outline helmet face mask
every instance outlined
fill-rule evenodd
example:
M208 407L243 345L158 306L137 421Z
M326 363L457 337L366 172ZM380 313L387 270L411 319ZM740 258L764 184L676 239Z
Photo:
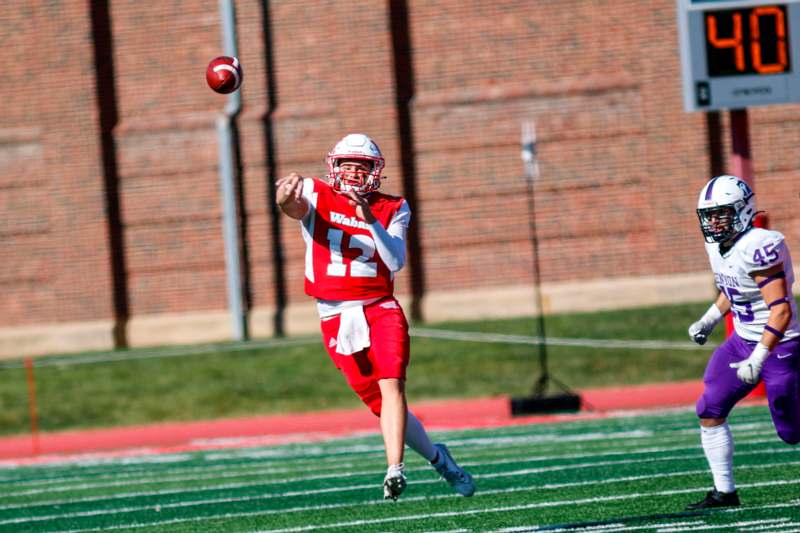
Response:
M754 192L745 182L734 176L722 175L711 179L702 189L698 200L697 213L705 240L709 243L727 243L750 228L755 214Z
M701 209L697 209L697 213L700 221L701 230L707 242L723 243L735 237L739 232L735 229L737 217L735 209L731 206L720 206Z
M327 176L329 185L336 191L342 193L353 191L359 194L366 194L380 188L381 174L385 161L376 143L366 135L360 134L349 134L339 141L327 155L326 162L329 172Z
M373 166L371 162L352 159L352 158L338 160L334 162L333 170L328 175L329 182L336 191L343 192L347 192L351 190L358 193L369 192L372 188L372 176L371 174Z

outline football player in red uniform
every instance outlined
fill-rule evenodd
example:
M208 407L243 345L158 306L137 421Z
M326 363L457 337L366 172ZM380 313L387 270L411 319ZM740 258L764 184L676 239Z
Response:
M352 389L380 420L388 466L383 485L385 499L396 500L406 487L403 461L405 443L423 456L460 495L471 496L475 488L471 475L456 464L445 445L432 443L420 421L408 410L404 388L410 348L408 325L401 307L393 295L394 274L404 266L406 249L405 239L410 218L410 208L404 198L378 193L384 159L376 143L364 134L349 134L339 141L325 158L329 172L325 181L313 178L305 178L294 172L276 182L276 201L283 213L301 222L302 234L306 244L305 265L305 292L317 300L324 344L334 364L343 373Z

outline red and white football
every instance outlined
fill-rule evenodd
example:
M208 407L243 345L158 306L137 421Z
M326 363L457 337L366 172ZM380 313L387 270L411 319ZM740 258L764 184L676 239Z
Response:
M241 85L243 74L238 58L227 56L221 56L215 58L209 62L206 71L206 80L210 88L218 93L225 94L231 93L237 90Z

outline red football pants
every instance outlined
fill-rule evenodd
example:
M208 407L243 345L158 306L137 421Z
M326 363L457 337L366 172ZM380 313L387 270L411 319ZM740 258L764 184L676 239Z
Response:
M381 395L378 383L379 379L396 378L405 380L410 354L410 340L408 332L408 324L402 309L396 299L389 297L380 300L364 307L364 312L370 332L370 347L350 355L344 355L335 351L340 321L339 315L321 321L323 340L329 355L336 366L345 376L351 388L377 417L381 413Z

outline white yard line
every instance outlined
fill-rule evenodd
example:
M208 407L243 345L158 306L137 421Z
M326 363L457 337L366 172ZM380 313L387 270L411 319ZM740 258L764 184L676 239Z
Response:
M488 449L506 448L512 453L520 446L549 445L556 442L560 444L567 442L597 442L607 440L623 439L627 441L652 439L660 442L684 434L686 430L673 430L671 435L637 431L629 432L599 432L569 436L555 434L542 436L504 436L474 439L447 439L448 445L460 447L459 456L464 464L471 464L468 459L477 451L484 458ZM353 454L373 454L382 458L384 451L381 445L359 445L338 448L335 456L330 456L331 449L321 447L312 447L302 452L293 451L289 454L276 455L268 450L242 455L223 455L220 459L248 459L285 457L296 465L308 462L312 466L326 468L326 463L342 464L341 458ZM53 475L43 479L28 479L11 476L0 476L2 483L14 486L13 493L18 494L19 488L27 486L56 485L69 483L69 478L93 477L92 480L134 478L140 474L153 475L152 469L131 469L121 472L103 474L107 469L100 470L88 467L84 470L71 469L69 476L57 477ZM592 454L562 454L555 456L532 457L525 460L546 460L562 458L592 457L600 455L616 455L634 453L654 453L673 450L698 448L694 445L677 447L651 447L598 453L595 447ZM245 468L252 472L254 466L252 462L227 465L193 465L166 469L158 472L159 480L167 473L178 473L189 471ZM768 432L747 432L735 431L738 445L774 442L774 436L755 439L743 439L742 437L763 436ZM206 461L219 460L218 456L204 455ZM764 429L771 428L771 424L762 424ZM269 473L268 469L275 467L268 466L261 472ZM290 469L276 469L276 474ZM194 456L186 456L185 460L194 460ZM519 460L514 457L506 461L511 462ZM327 454L327 457L312 457ZM492 464L501 464L500 459ZM113 466L115 462L105 463Z
M771 525L759 525L746 528L739 528L743 531L767 531L772 530L777 528L781 528L781 532L785 532L786 525L791 525L795 527L794 531L800 530L800 522L793 520L787 524L788 523L783 523Z
M738 523L746 526L780 523L766 527L785 527L789 518L753 520L747 522L719 525L721 524L710 525L701 518L694 521L653 523L636 526L627 525L619 523L594 525L583 527L547 528L547 533L563 533L570 532L593 533L609 533L626 532L646 530L659 532L668 532L687 531L707 529L715 529L735 527ZM491 531L491 533L509 533L515 531L535 532L541 530L533 526L512 528Z
M111 476L115 481L74 484L68 483L61 486L50 486L26 490L18 490L16 483L9 495L14 497L118 487L125 487L134 485L213 480L221 478L233 478L248 475L264 475L276 473L272 468L259 469L250 467L245 474L238 472L232 472L220 474L178 476L165 476L160 472L154 477L119 479L132 476ZM286 478L277 481L269 480L259 480L248 482L220 484L189 489L143 491L118 495L56 500L21 504L0 505L0 510L85 501L116 499L132 496L141 496L219 490L310 481L316 480L375 475L375 469L343 473L317 474ZM697 450L698 446L649 447L625 451L619 451L553 455L533 457L522 460L518 457L485 461L474 463L469 461L461 462L465 466L493 466L505 464L537 462L548 462L579 459L595 459L605 457L614 457L623 455L665 453L686 450ZM512 472L489 473L474 476L478 478L490 478L575 469L661 461L686 460L693 458L682 455L668 455L657 457L648 457L637 460L627 458L619 460L597 461L565 465L553 465L516 470ZM737 452L737 456L757 455L764 454L763 450L743 450ZM790 448L778 448L770 453L789 453L794 450ZM737 444L743 445L749 441L741 441ZM758 440L755 443L761 443L766 441Z
M691 526L669 526L663 527L658 530L659 533L673 533L682 531L686 531L719 530L721 524L707 524L702 524ZM787 518L781 518L777 519L769 519L753 520L734 522L729 524L725 524L725 528L735 527L739 528L751 526L756 526L766 524L774 524L777 522L781 522L783 526L784 524L791 519Z
M353 525L358 526L388 522L393 520L404 521L420 520L434 518L464 515L485 514L491 513L506 512L565 505L579 505L650 496L669 495L686 492L686 489L681 491L665 491L654 493L634 495L599 497L567 502L550 502L493 508L469 510L456 512L434 513L423 515L416 515L383 519L362 520L329 524L270 530L259 530L251 533L285 533L342 527L347 527ZM786 507L786 503L759 507L750 507L747 509ZM726 512L734 512L739 509L731 509ZM792 481L799 484L800 481ZM718 530L720 525L715 526Z
M225 498L211 498L203 500L185 501L166 504L125 507L113 509L103 509L27 517L23 517L0 520L0 525L25 524L60 519L112 515L168 509L210 505L222 503L245 502L276 498L278 495L259 495ZM329 504L267 510L254 513L234 514L227 514L224 516L259 516L273 514L287 514L293 512L319 511L356 506L383 504L379 499L370 501L341 504ZM702 492L703 487L677 490L609 496L586 500L586 502L612 501L616 500L649 496L660 496L696 492ZM498 494L506 494L514 492L541 490L543 486L527 486L491 490L479 491L474 498ZM741 488L766 486L800 484L800 480L793 479L745 484L740 485ZM315 493L334 492L349 490L377 489L377 484L371 484L348 488L339 487L328 489L321 489ZM549 502L539 502L531 507L523 506L522 509L584 503L583 499L573 501ZM453 497L452 493L443 495L411 497L405 498L402 501L418 501ZM421 480L412 484L423 484L440 483L440 480ZM776 464L751 465L755 468L771 468ZM675 476L675 472L663 475L652 474L650 478ZM206 519L220 517L213 515L202 517ZM518 475L518 473L502 473L509 476ZM570 484L562 484L556 488L564 488ZM595 484L603 484L602 481L594 481ZM294 495L308 495L301 492ZM477 477L495 477L486 475ZM351 524L339 524L343 527ZM580 486L587 482L579 482ZM190 521L196 519L184 519Z
M582 527L570 527L547 529L548 533L557 532L555 533L570 532L586 532L601 533L625 531L633 531L647 529L653 529L659 527L657 524L653 525L630 526L620 523L608 523ZM512 528L505 528L491 531L486 533L512 533L516 531L525 532L538 531L538 526L519 526ZM701 521L695 520L688 522L682 522L672 523L669 525L694 525L704 523Z

